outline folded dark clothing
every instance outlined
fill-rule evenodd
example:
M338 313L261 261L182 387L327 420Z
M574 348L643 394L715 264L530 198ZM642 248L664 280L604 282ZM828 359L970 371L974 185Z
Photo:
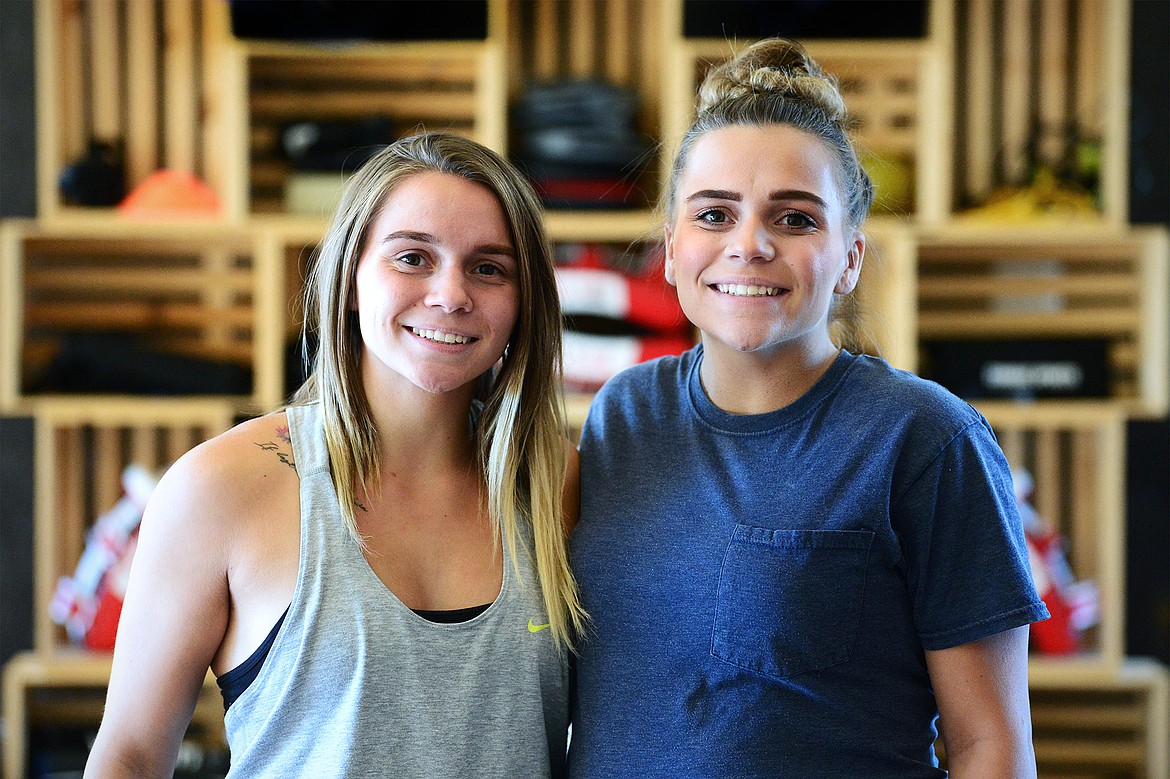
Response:
M538 159L531 159L523 157L513 157L512 162L530 179L552 178L557 179L637 179L642 171L638 166L617 166L593 164L579 164L558 161L550 162Z
M151 346L136 333L89 333L66 334L55 357L43 373L34 379L31 391L38 392L135 394L150 395L233 394L248 394L252 388L252 372L244 366L169 352Z
M634 91L596 80L566 80L531 85L512 111L513 126L520 130L554 127L595 127L628 128L635 125L638 100Z
M372 157L382 148L396 139L396 129L389 117L374 116L352 121L300 121L285 126L281 133L281 147L296 170L353 172Z
M627 170L640 164L647 155L651 147L651 143L630 129L620 133L600 132L591 128L572 128L567 127L536 130L521 134L518 143L519 157L548 164L564 163L570 165L605 168L613 170Z

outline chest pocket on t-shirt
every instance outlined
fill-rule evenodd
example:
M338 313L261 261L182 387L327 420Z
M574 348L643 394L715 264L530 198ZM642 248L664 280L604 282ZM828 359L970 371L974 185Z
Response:
M772 678L783 679L846 662L852 651L860 620L868 555L874 534L867 530L839 531L776 530L738 524L726 551L719 578L711 655L724 661Z

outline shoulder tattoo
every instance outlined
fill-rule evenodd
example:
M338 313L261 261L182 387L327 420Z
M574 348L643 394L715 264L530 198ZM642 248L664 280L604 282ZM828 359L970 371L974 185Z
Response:
M285 451L283 447L275 441L269 441L265 442L254 442L262 451L271 452L275 454L279 461L296 471L296 467L293 455L291 451ZM275 430L275 438L287 444L291 444L291 438L289 434L289 430L287 426L278 426Z

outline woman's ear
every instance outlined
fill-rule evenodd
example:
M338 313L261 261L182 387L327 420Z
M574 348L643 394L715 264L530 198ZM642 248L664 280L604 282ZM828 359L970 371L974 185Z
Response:
M673 235L670 227L666 226L664 230L665 243L664 250L664 274L666 282L672 286L676 286L675 281L673 250Z
M834 293L843 295L851 293L856 287L862 267L866 244L864 234L856 230L847 250L846 265L834 288Z

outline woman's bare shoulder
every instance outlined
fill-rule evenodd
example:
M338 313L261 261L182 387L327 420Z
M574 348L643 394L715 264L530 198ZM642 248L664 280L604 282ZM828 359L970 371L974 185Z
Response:
M168 504L168 513L183 514L193 510L206 522L213 522L218 516L233 524L246 517L264 513L263 506L281 502L282 497L296 496L299 486L286 413L282 411L245 421L188 451L168 469L152 496L152 502Z

